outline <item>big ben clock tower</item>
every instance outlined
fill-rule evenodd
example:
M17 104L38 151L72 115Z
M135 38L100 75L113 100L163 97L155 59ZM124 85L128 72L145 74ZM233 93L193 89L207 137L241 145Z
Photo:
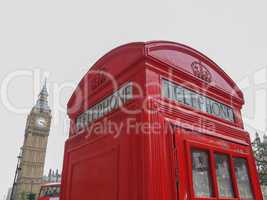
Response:
M49 135L51 120L51 111L48 105L48 94L45 81L45 83L40 93L37 101L28 116L26 126L23 147L22 145L21 152L20 161L14 191L14 195L12 199L17 200L25 199L25 196L30 193L34 193L37 198L41 186L44 168L48 137Z

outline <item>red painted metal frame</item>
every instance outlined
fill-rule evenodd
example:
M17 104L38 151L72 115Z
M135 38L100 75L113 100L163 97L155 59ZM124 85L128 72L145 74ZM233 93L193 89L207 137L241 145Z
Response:
M172 42L157 41L145 43L141 42L124 45L113 50L101 58L82 79L68 102L68 114L70 118L70 136L65 145L63 172L61 188L61 200L85 200L90 199L107 200L149 200L214 199L227 200L218 197L218 188L215 173L214 152L220 152L229 155L231 174L236 198L240 200L233 166L232 157L239 156L247 159L252 188L256 200L262 200L255 163L251 147L249 135L243 128L243 123L241 115L241 109L244 103L242 92L231 79L211 60L199 52L187 46ZM89 126L90 130L77 130L75 125L77 116L106 97L113 93L110 81L89 74L91 70L101 70L113 75L120 86L128 82L140 85L144 96L135 98L124 105L128 110L139 109L139 114L128 114L119 109L114 110L99 119ZM227 121L178 103L161 96L162 90L160 86L163 79L165 79L188 88L233 108L235 115L235 122ZM202 148L209 150L213 185L215 190L214 198L195 198L192 183L191 147ZM93 125L104 123L105 119L122 125L121 134L117 137L108 132L98 135ZM137 123L158 123L162 126L157 130L148 127L148 134L141 130L138 134L134 131L127 132L127 121L133 117ZM195 76L190 65L194 61L201 62L205 68L211 73L212 81L208 83ZM133 95L138 94L138 90L133 87ZM93 87L88 87L94 82Z
M208 152L209 156L209 161L211 169L211 176L213 184L214 193L214 197L212 198L199 198L193 197L193 199L201 200L202 199L221 199L225 200L236 199L240 199L240 195L238 192L237 184L235 174L233 170L234 169L233 164L233 160L231 160L235 157L240 158L245 158L248 162L250 155L248 154L235 153L235 152L227 150L222 148L193 141L187 141L186 144L186 149L188 157L188 162L189 176L190 184L192 184L192 173L189 173L192 171L192 167L191 162L192 162L191 155L191 150L194 149L204 150ZM220 154L227 155L229 159L230 166L230 170L235 196L235 198L219 198L218 187L216 178L215 165L214 153L218 153ZM249 165L248 167L249 175L253 174ZM193 188L191 186L191 193L194 196ZM255 196L254 192L255 190L253 187L253 195Z

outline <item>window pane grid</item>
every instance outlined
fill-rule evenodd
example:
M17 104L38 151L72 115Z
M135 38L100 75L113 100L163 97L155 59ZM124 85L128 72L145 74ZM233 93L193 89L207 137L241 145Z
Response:
M249 176L248 165L246 158L236 157L232 157L232 153L223 153L203 148L194 147L190 148L191 154L192 178L193 184L193 192L196 199L201 199L205 198L212 199L216 198L221 199L235 199L250 200L254 200L254 194L253 196L251 181Z
M212 197L213 195L213 190L210 169L209 152L207 151L194 149L192 152L192 160L193 180L193 186L195 194L195 196L200 197Z
M238 188L240 197L242 199L248 200L252 200L254 199L252 191L251 182L249 176L247 164L247 160L244 158L235 158L233 159L234 163L234 168L237 181Z
M232 179L231 175L229 162L229 158L227 155L215 153L216 174L217 182L218 187L219 197L228 198L234 198L234 193Z

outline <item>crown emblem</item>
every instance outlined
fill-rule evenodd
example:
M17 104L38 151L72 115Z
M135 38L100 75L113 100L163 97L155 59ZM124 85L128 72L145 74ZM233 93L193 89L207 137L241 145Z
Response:
M199 61L196 61L192 62L191 66L194 74L195 76L209 83L211 82L211 74L205 66Z
M96 89L101 85L107 80L106 74L104 73L106 73L106 69L104 68L93 72L92 75L93 73L93 77L91 81L91 89L94 90Z

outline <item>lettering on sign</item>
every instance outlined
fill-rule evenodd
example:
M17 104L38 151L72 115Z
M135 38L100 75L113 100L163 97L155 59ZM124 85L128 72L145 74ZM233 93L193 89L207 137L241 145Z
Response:
M80 115L78 117L76 121L76 126L78 130L79 130L87 126L96 120L100 118L110 112L118 108L124 104L131 99L132 99L132 84L130 81L129 83L125 85L111 95L107 97L95 105L91 107L86 111Z
M232 108L223 104L203 95L197 93L191 90L185 88L179 85L166 80L162 80L162 85L163 83L162 90L162 95L165 97L175 101L191 107L195 109L215 116L224 119L228 121L234 122L234 113Z

